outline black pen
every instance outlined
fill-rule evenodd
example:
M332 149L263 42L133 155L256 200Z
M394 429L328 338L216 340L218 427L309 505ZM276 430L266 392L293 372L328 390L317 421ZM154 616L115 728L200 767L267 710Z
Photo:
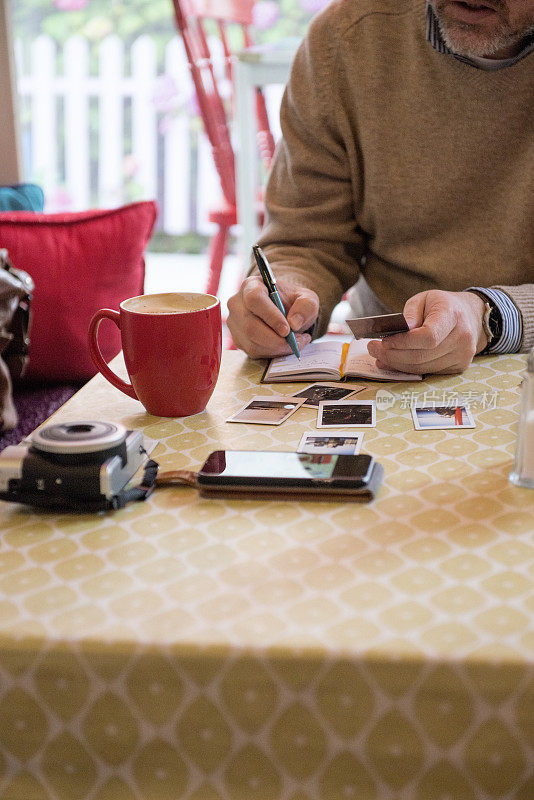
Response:
M263 252L259 246L253 245L252 250L262 279L272 301L287 319L286 312L276 286L276 282L269 264ZM300 352L294 332L291 329L289 333L285 338L292 350L295 356L300 360Z

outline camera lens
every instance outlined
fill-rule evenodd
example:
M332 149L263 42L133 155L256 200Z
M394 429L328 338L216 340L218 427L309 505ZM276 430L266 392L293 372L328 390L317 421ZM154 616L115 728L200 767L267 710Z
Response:
M71 422L52 424L43 427L34 432L31 437L31 443L37 450L60 455L70 453L103 453L122 444L126 440L127 430L121 425L100 421L75 420Z
M68 434L90 433L94 430L94 425L88 424L77 424L71 425L66 427L65 429Z

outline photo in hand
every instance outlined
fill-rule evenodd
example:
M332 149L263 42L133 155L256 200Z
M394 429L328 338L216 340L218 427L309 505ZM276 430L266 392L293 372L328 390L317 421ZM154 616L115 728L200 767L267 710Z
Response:
M299 398L287 397L283 398L255 396L242 409L225 421L230 422L279 425L295 412L304 402L304 398Z
M346 320L347 324L356 339L363 338L367 339L382 338L400 333L407 332L409 328L403 313L395 313L391 314L364 317Z
M317 427L323 428L368 427L376 427L376 408L374 402L360 402L348 400L339 402L333 401L326 401L319 404Z

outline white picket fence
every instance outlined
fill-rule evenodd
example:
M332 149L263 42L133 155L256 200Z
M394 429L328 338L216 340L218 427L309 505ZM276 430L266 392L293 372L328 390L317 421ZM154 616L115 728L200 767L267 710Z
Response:
M160 206L159 228L170 234L180 234L191 230L208 234L213 229L207 218L208 209L220 194L219 181L214 168L209 145L197 118L192 113L193 91L185 53L180 39L176 36L167 44L162 64L158 67L156 43L146 36L138 37L127 54L121 40L113 35L103 40L98 49L96 69L91 69L90 44L80 36L69 39L60 53L51 37L42 35L25 48L20 41L15 43L25 158L27 175L44 187L47 199L46 211L62 209L79 210L94 207L114 207L132 199L156 198ZM278 133L278 113L282 87L270 87L267 92L267 103L274 130ZM166 102L177 106L170 115L164 107ZM130 173L130 187L125 180L125 172Z

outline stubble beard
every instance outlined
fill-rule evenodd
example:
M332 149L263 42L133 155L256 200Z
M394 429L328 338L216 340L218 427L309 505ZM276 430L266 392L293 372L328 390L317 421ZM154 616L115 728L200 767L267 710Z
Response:
M450 18L447 11L448 0L432 0L432 5L436 14L441 35L446 45L453 53L467 57L489 57L520 44L527 37L534 31L534 19L527 20L517 29L512 28L506 19L502 17L499 25L490 33L473 24L467 24L455 19ZM494 0L494 4L501 16L506 10L504 4L499 4Z

